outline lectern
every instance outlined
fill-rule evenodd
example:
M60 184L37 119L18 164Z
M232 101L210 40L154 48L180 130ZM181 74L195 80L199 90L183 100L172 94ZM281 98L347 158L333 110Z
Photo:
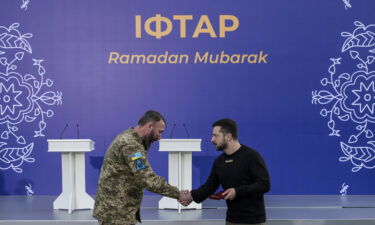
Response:
M68 209L70 215L75 209L93 209L94 201L86 192L85 177L85 152L91 152L94 148L94 142L89 139L48 139L48 152L62 152L62 192L59 196L53 203L53 209Z
M201 139L161 139L159 142L159 151L164 152L168 152L168 180L171 185L176 186L181 190L191 190L192 186L192 152L197 152L201 151ZM185 207L179 204L176 199L174 199L167 197L163 197L159 202L159 209L176 209L180 212L181 208L186 209L200 209L203 207L199 204L192 202L189 206Z

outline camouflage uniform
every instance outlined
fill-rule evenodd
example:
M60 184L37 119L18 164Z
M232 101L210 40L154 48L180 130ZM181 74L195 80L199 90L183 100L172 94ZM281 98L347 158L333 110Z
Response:
M97 219L105 224L136 224L138 219L140 222L139 210L143 195L144 189L166 196L177 199L179 194L178 188L170 185L161 177L155 174L150 165L147 159L147 152L138 134L137 134L132 127L118 135L107 150L100 174L93 215Z

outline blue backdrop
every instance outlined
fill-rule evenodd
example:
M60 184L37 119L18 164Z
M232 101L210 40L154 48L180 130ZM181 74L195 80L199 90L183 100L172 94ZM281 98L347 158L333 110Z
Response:
M191 138L202 138L202 152L193 154L193 188L205 183L213 161L219 154L210 142L213 122L224 117L232 118L238 123L240 142L257 150L264 157L269 169L272 185L270 194L341 194L374 194L375 142L374 134L375 110L375 29L374 0L352 1L264 1L260 0L226 1L178 1L66 0L0 0L0 195L58 195L61 191L61 154L47 152L47 139L58 138L65 125L69 124L63 138L76 138L76 124L79 124L80 138L91 138L96 142L95 150L86 155L86 185L89 194L95 194L101 163L106 149L117 134L131 126L135 126L140 116L149 109L160 111L167 119L168 125L164 137L168 138L175 123L174 138L187 138L183 123L187 127ZM157 152L158 144L154 144L148 156L152 167L160 176L168 177L167 153ZM195 61L196 54L226 54L233 59L227 63ZM190 61L179 63L152 61L152 57L166 54L172 55L188 55ZM145 62L125 61L133 55L149 57ZM172 18L176 15L188 15L185 29L178 20ZM220 18L224 15L232 15L230 19L220 26ZM220 37L220 29L229 28L224 37ZM136 15L140 18L140 27L136 26ZM236 61L239 57L246 57L243 63ZM111 60L111 53L121 58ZM245 54L252 55L248 62ZM136 36L137 28L142 36ZM186 30L186 38L181 32Z

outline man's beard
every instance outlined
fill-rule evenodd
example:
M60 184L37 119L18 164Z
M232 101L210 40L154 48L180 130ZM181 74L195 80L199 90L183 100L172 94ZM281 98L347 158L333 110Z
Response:
M227 141L226 143L225 141L220 145L216 145L217 152L218 151L222 151L228 147Z
M144 137L142 143L143 141L143 144L146 150L150 150L148 149L152 146L151 145L155 140L155 138L154 138L152 133L150 133L150 134Z

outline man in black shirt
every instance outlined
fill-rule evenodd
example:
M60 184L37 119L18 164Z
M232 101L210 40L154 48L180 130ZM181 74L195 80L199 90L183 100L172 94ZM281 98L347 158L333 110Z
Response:
M238 140L238 131L236 123L230 119L223 119L213 123L213 135L211 141L216 146L217 150L225 151L214 162L209 176L205 184L195 190L191 191L192 200L198 203L202 202L209 196L213 194L218 188L220 184L225 191L221 195L226 201L228 207L226 221L226 225L237 224L265 224L266 218L264 199L263 194L270 190L270 180L266 165L259 153L248 147L240 144Z

